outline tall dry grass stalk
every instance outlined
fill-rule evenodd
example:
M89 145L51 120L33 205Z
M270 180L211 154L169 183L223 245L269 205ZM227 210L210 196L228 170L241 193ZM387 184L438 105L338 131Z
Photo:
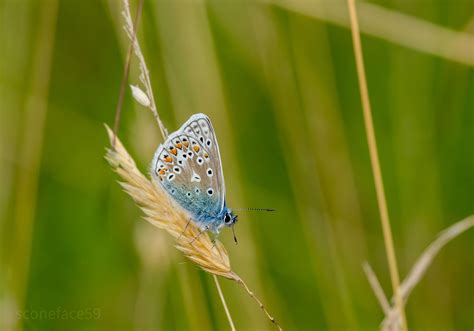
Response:
M139 61L140 74L140 80L145 87L145 93L137 86L131 86L133 96L140 104L150 109L154 116L160 129L163 139L165 139L168 133L159 117L153 93L148 69L138 41L136 38L136 27L139 21L143 7L144 0L140 0L136 11L135 20L132 21L128 0L123 0L123 17L125 21L124 28L130 40L130 45L127 54L122 82L116 112L114 127L114 134L112 144L112 148L115 150L116 139L123 102L125 87L130 69L131 57L133 50ZM214 280L222 303L232 330L235 330L234 324L228 308L222 291L216 275L213 275Z
M402 298L400 291L400 283L397 263L391 230L388 209L384 189L380 164L378 154L375 134L365 72L359 28L354 0L347 0L351 25L351 29L359 86L367 137L367 139L377 198L384 239L385 247L396 305L401 319L402 330L407 330L407 327Z
M234 281L241 285L262 310L270 321L280 330L283 329L269 313L261 302L238 275L232 271L228 255L222 243L218 241L212 242L207 232L203 232L191 221L191 215L171 200L165 191L161 188L159 184L145 177L138 169L133 159L128 153L116 135L116 130L119 121L125 81L124 79L116 112L115 131L106 126L112 148L107 149L106 159L114 170L123 180L120 184L125 191L130 195L145 214L145 219L155 226L164 230L174 238L176 242L175 247L182 252L188 258L206 271L212 274L221 300L225 310L231 329L236 330L217 277L220 276ZM168 132L160 119L154 98L148 69L136 35L135 27L138 22L133 23L128 0L123 0L123 16L125 21L124 28L131 42L130 55L132 48L139 61L140 79L145 88L144 92L137 86L132 86L132 94L139 103L150 109L154 116L160 129L163 139L167 138ZM143 0L141 0L137 10L136 21L140 16L143 5ZM130 56L126 60L125 70L129 71Z
M130 69L131 59L134 48L134 44L136 39L136 26L140 19L143 7L144 0L140 0L136 13L134 22L130 22L131 26L131 31L127 30L131 41L128 49L125 61L122 79L120 87L119 98L117 104L115 113L114 126L114 133L117 133L121 116L123 105L123 101L125 93L126 84L128 80ZM115 141L113 141L112 146L115 146ZM128 8L128 14L130 14Z
M167 137L168 133L159 116L154 98L149 72L147 65L145 60L139 43L136 37L135 25L133 22L132 17L130 11L130 6L128 0L123 0L122 2L123 10L122 14L125 22L124 29L130 39L131 45L139 61L139 68L141 73L140 80L145 88L145 92L149 100L147 107L151 111L155 118L159 127L161 133L163 137ZM140 0L139 7L136 12L138 13L141 11L144 0ZM136 17L138 18L141 16L137 13ZM126 68L127 71L130 68Z

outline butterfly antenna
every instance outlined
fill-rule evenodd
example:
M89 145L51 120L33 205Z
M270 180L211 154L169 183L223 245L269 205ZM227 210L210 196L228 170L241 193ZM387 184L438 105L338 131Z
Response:
M236 208L238 209L233 209L233 211L262 211L271 212L276 211L275 209L267 208Z
M236 246L238 243L238 242L235 232L234 226L232 226L232 230L234 239Z

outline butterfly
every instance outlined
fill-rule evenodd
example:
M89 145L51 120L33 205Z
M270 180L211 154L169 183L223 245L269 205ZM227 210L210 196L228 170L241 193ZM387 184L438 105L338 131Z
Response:
M225 187L220 153L214 129L208 116L201 113L193 115L175 132L169 135L165 142L157 148L151 166L151 172L152 176L170 196L173 200L190 213L192 219L202 231L210 230L217 236L224 226L232 227L237 221L237 216L227 207Z

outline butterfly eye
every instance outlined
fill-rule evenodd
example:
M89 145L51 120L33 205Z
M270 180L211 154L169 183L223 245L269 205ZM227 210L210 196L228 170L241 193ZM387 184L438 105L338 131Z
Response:
M229 214L226 214L224 218L224 220L225 224L229 224L232 223L232 220Z

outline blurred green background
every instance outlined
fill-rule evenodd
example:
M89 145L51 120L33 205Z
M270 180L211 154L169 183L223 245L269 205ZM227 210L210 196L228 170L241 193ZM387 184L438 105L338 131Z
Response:
M220 235L230 254L233 269L242 276L286 330L376 330L384 316L361 269L362 261L370 262L388 296L392 294L365 135L346 6L345 1L194 1L146 0L138 34L149 67L160 116L171 132L194 113L203 112L211 117L219 139L230 207L276 207L277 213L241 213L236 229L240 245L234 246L230 230ZM103 158L108 142L102 123L112 125L128 42L121 26L120 1L26 0L0 0L0 330L229 330L228 324L212 278L182 257L166 234L141 219L141 212L117 184L117 178ZM366 69L381 162L401 279L405 277L418 256L441 230L474 212L474 84L473 1L415 1L359 3ZM474 325L474 235L472 229L446 246L410 297L406 308L409 330L471 330ZM151 113L135 103L127 89L119 135L145 173L161 138ZM237 284L222 279L223 290L238 330L274 330L256 305ZM65 317L34 318L39 311L58 311L70 314ZM137 60L133 58L129 83L138 84ZM82 311L88 318L75 318L69 313ZM453 49L464 53L464 62L454 55ZM436 29L449 29L447 36Z

